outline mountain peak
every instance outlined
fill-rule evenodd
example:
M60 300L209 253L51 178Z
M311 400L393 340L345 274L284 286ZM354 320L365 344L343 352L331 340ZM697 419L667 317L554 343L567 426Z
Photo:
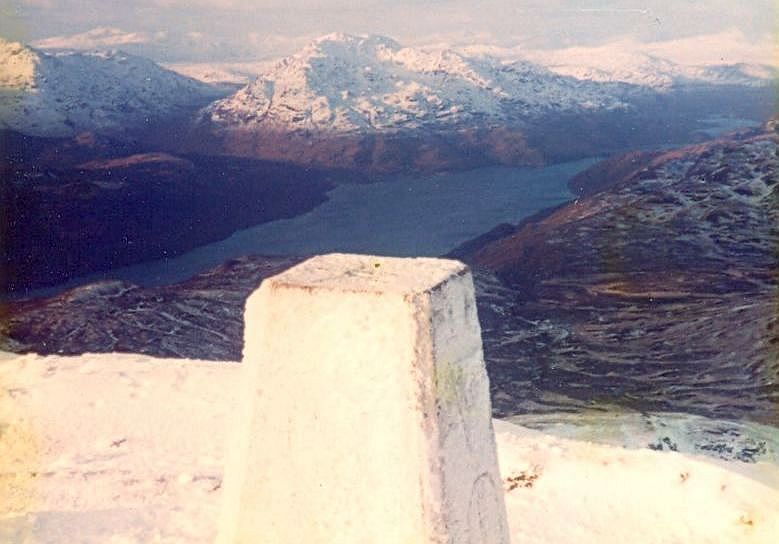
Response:
M624 106L619 98L599 86L556 75L532 63L505 64L495 59L468 57L451 50L431 50L404 46L385 36L335 33L320 37L295 55L285 58L251 84L230 97L212 104L204 113L203 119L220 126L246 129L265 128L283 132L313 131L332 134L349 132L414 130L425 127L438 129L493 121L498 123L526 119L550 110L569 111L598 108L612 109Z
M340 43L356 46L383 46L392 49L398 49L402 46L393 39L386 36L374 34L352 34L341 32L334 32L319 37L313 41L313 44Z
M4 67L0 72L0 89L17 91L29 88L34 85L36 66L40 59L40 56L36 50L18 42L13 42L0 38L0 65Z
M166 70L149 60L116 50L79 52L73 51L44 52L19 43L2 40L0 44L0 65L4 66L0 73L0 127L40 136L68 136L81 131L122 131L145 124L150 119L202 103L216 94L210 86Z
M340 32L336 32L319 37L302 50L298 55L305 56L313 56L327 55L344 56L350 55L365 56L363 55L374 56L383 52L393 52L401 49L401 45L390 38L379 35L356 35Z

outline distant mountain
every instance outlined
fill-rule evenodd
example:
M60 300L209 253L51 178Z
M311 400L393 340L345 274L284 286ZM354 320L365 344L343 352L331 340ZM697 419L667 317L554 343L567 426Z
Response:
M634 54L626 58L612 57L611 62L605 63L593 62L593 59L577 59L566 58L560 59L558 55L534 58L544 64L554 73L574 77L581 80L604 82L621 82L644 86L661 90L697 85L729 85L755 87L767 86L775 82L779 75L777 68L768 65L743 63L703 66L689 66L677 64L665 59L643 54Z
M500 123L538 116L550 112L572 112L625 108L626 104L613 89L557 75L540 66L525 62L502 63L491 59L472 59L450 50L430 51L402 46L391 39L379 36L360 37L343 34L331 34L318 39L298 53L281 61L255 81L232 96L216 102L203 111L203 119L218 127L280 130L290 132L311 131L320 133L341 134L372 131L392 132L425 128L440 129L485 122Z
M149 58L161 63L238 63L271 57L278 58L305 45L313 36L291 36L287 34L273 34L253 32L224 35L217 33L201 32L187 28L188 25L177 25L154 31L130 30L121 28L101 26L80 33L52 36L35 41L29 44L38 49L51 50L84 50L89 51L111 49L120 49L131 54Z
M554 115L578 115L626 111L630 105L621 97L630 93L629 86L585 82L555 74L542 67L526 62L505 63L491 59L472 59L450 50L434 51L405 47L386 37L331 34L314 41L295 55L284 59L239 91L204 108L187 139L194 150L258 157L331 167L343 167L374 173L413 172L474 167L489 164L540 164L544 154L528 146L526 127Z
M238 62L215 62L165 63L165 67L175 72L202 82L225 87L232 87L233 93L256 79L257 75L265 71L277 63L276 59L269 60L262 60Z
M678 141L690 141L695 130L705 128L701 121L716 114L758 119L774 106L772 92L759 68L745 66L687 69L665 60L642 57L648 64L628 78L616 72L554 73L565 69L544 58L554 70L534 62L452 50L405 47L386 37L331 34L318 39L260 74L252 83L203 109L186 137L176 138L196 150L347 168L378 174L478 167L487 164L531 165ZM677 93L682 76L701 84Z
M545 67L557 74L569 76L582 80L601 82L622 82L663 91L689 86L702 85L729 85L758 87L774 84L779 76L779 68L770 58L770 43L759 47L747 42L743 36L737 38L727 33L672 42L640 43L629 40L623 40L592 47L575 47L547 50L529 50L522 48L504 48L496 46L470 45L457 49L467 56L499 58L506 62L518 59L529 60Z
M698 138L712 116L763 120L775 105L770 68L748 65L686 69L655 57L640 57L647 64L638 70L631 59L614 58L615 67L577 68L559 64L559 57L541 59L555 70L575 74L565 76L530 61L466 54L452 50L404 47L387 37L333 34L322 37L252 78L245 71L263 64L179 65L181 71L212 81L254 80L225 98L236 86L215 86L171 72L148 60L114 50L77 52L64 50L44 51L5 41L0 42L0 127L38 136L71 136L84 131L138 137L148 150L232 155L378 174L463 169L495 164L534 165ZM104 28L69 40L41 41L51 47L68 43L146 43L151 37Z
M50 50L95 50L103 48L113 49L118 48L126 48L149 43L155 39L164 37L164 33L153 34L146 32L130 32L114 27L97 27L78 34L54 36L35 41L31 45L36 48Z
M220 91L206 84L185 77L160 67L152 61L117 51L97 52L81 52L65 51L48 53L17 43L0 40L0 127L38 136L68 136L83 131L111 132L137 129L206 104L220 95Z

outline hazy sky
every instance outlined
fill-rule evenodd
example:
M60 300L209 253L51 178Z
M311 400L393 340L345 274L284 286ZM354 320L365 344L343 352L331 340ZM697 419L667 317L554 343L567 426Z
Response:
M384 34L409 44L442 41L487 42L545 48L598 44L627 37L643 41L655 41L735 29L752 38L764 40L777 29L776 0L598 0L584 1L560 0L167 0L0 0L0 34L6 37L30 42L38 39L79 33L98 27L114 27L159 40L163 37L182 36L215 42L214 55L243 54L245 48L276 53L295 48L312 36L335 31Z

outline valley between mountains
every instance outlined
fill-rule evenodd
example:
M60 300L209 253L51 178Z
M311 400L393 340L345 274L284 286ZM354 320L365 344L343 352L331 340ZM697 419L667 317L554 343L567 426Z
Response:
M618 407L644 412L684 412L714 418L778 425L775 408L779 399L776 304L778 159L775 123L745 135L664 151L629 153L598 163L569 182L578 199L515 225L506 225L452 252L474 268L483 340L496 415L590 410ZM228 360L241 359L243 301L262 279L299 262L299 258L250 257L234 260L177 285L144 288L121 282L107 282L81 287L48 299L20 303L6 309L4 350L71 354L96 351L135 351L153 355Z
M713 117L722 115L755 121L767 119L772 110L777 70L762 65L685 66L648 56L629 59L630 65L575 74L554 58L499 57L462 50L406 47L386 37L329 34L269 66L242 88L198 81L159 66L147 59L118 51L45 50L0 40L0 123L2 234L0 292L23 298L28 290L62 283L76 277L141 262L175 256L256 224L299 215L322 203L335 184L368 182L398 174L417 175L498 165L540 166L646 147L701 140ZM663 74L655 78L626 78L625 72Z
M571 200L515 224L502 224L450 252L473 266L494 410L498 416L618 409L648 412L680 412L719 419L778 425L777 254L777 131L772 116L778 75L774 67L748 64L684 66L651 56L630 57L612 66L572 67L561 55L495 56L473 49L406 47L386 37L331 34L274 63L241 86L198 81L122 51L43 50L11 42L0 42L0 141L1 145L0 290L8 299L0 309L0 347L7 351L69 354L120 351L224 361L241 359L243 301L262 280L300 261L305 255L243 256L175 285L142 286L118 279L82 285L45 298L29 299L30 289L62 285L91 273L110 274L121 266L175 257L255 225L300 217L322 205L336 186L434 175L500 166L541 168L579 159L604 158L569 181ZM723 119L737 130L712 138L712 127ZM367 216L363 228L377 228Z

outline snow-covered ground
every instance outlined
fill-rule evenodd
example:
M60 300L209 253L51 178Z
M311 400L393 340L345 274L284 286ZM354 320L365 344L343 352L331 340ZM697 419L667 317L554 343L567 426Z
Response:
M211 543L220 506L223 459L241 376L238 364L152 359L137 355L87 355L75 358L0 355L0 541L48 543ZM626 543L773 543L779 531L779 466L767 463L734 463L676 453L624 448L556 437L501 421L494 422L513 542L520 543Z

